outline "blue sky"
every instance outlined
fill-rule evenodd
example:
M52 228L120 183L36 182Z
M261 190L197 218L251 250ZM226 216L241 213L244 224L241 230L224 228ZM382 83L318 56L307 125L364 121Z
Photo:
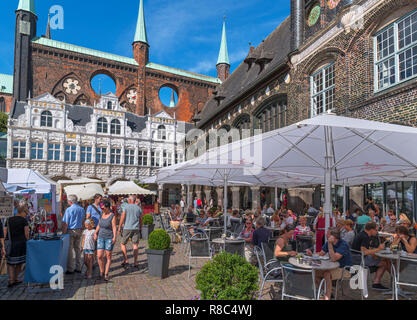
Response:
M250 42L257 45L273 31L290 13L290 0L155 0L144 0L145 12L150 50L150 61L156 63L212 76L216 76L216 64L220 44L223 16L226 15L229 55L233 71L247 55ZM36 0L36 12L38 16L38 36L45 34L46 25L49 8L54 5L61 5L64 9L64 30L52 30L52 39L111 53L132 57L132 43L134 36L138 12L139 0L108 1L98 0ZM0 73L12 74L15 21L15 11L18 5L19 0L2 0L0 6ZM105 92L107 84L105 82L102 87Z

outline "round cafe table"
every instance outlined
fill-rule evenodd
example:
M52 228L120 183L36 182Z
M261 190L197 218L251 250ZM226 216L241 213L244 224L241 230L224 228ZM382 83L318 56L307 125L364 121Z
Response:
M323 271L336 269L340 267L340 266L339 262L333 262L329 260L324 260L320 259L321 263L320 265L316 266L311 266L307 264L303 264L299 263L297 259L294 257L289 258L289 263L298 268L312 270L310 269L319 270L323 270Z

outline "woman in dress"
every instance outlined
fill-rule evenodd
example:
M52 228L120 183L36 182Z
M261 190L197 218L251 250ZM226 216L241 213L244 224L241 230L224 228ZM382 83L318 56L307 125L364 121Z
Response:
M240 233L239 238L245 240L245 257L248 262L251 262L253 251L252 247L251 247L254 230L253 225L253 223L250 218L246 218L245 226L244 230Z
M5 243L7 247L6 250L6 257L8 268L9 281L8 288L21 283L23 282L18 280L18 277L26 260L26 243L29 239L29 226L26 218L28 213L28 210L26 206L20 206L16 216L8 218L4 227Z
M314 227L313 227L316 233L316 252L321 252L322 246L324 245L325 237L325 225L326 221L323 209L321 206L320 211L320 212L316 218L315 222L314 223ZM335 221L336 220L331 217L330 218L330 224L331 228L336 226Z
M115 215L111 211L111 204L108 200L103 203L103 213L100 219L94 236L94 240L97 241L97 253L98 261L100 272L99 280L103 279L103 275L105 281L109 281L109 271L111 263L112 253L113 248L116 241L116 219Z

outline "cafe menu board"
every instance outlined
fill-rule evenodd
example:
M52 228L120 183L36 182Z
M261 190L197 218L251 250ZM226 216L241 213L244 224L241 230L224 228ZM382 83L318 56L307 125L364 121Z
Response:
M0 218L5 218L12 217L13 215L13 197L5 196L0 196Z

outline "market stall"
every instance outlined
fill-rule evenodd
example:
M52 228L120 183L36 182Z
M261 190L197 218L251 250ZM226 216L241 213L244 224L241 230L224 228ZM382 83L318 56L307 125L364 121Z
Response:
M146 197L156 196L156 192L145 189L139 186L133 181L118 181L111 186L110 186L108 194L111 196L116 196L125 195L123 196L132 195L137 195L143 197L140 199L142 203L146 203L145 198ZM143 213L146 214L151 213L154 209L154 205L148 205L142 204ZM152 199L148 199L148 202L152 202Z
M101 185L95 183L91 183L89 184L73 185L69 185L65 187L64 188L66 194L69 195L76 195L79 201L92 200L96 194L99 194L104 195L104 191Z

